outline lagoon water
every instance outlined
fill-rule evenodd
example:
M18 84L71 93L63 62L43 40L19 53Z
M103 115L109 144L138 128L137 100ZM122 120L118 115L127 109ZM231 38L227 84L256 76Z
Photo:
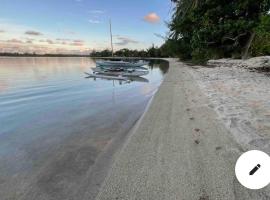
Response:
M95 66L95 61L89 58L34 58L28 57L16 58L0 57L0 195L1 199L93 199L106 174L106 170L111 163L111 158L124 140L128 132L143 113L147 104L158 88L168 68L166 63L153 63L148 66L150 73L142 80L121 84L117 81L87 79L84 72L90 72Z

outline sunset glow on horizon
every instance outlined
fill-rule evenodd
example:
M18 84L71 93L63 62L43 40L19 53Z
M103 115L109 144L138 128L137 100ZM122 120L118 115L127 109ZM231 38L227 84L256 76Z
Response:
M162 38L155 35L166 35L168 29L165 22L169 21L171 5L170 1L164 0L153 0L149 1L139 0L135 1L115 0L59 0L55 1L51 0L44 1L26 0L0 0L1 5L0 10L0 52L23 53L34 53L41 54L48 53L71 54L87 54L94 50L110 49L109 24L109 19L112 20L114 46L116 50L124 48L135 49L139 50L149 48L152 44L159 46L164 42Z

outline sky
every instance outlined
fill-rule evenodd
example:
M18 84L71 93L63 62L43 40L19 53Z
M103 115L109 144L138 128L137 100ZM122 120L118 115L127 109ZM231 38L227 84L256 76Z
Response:
M166 36L168 29L166 24L170 19L172 4L170 0L0 0L0 52L39 53L66 53L83 54L91 52L93 50L101 50L110 48L109 20L111 19L112 23L113 41L115 50L124 48L135 49L146 49L153 45L160 46L164 41L160 36Z

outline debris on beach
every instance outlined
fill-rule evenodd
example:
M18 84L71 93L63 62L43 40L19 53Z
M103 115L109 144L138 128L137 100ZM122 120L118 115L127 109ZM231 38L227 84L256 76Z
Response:
M214 67L241 67L249 69L269 69L270 71L270 56L262 56L260 57L255 57L248 59L244 60L238 59L227 59L209 60L207 63L207 65Z
M193 141L197 144L199 144L201 142L198 140Z

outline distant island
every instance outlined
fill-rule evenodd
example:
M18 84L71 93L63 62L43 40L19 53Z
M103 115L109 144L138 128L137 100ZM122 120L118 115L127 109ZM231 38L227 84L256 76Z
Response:
M5 53L0 53L0 58L1 56L4 57L89 57L89 55L85 55L73 54L44 54L28 53L15 53L3 52Z

